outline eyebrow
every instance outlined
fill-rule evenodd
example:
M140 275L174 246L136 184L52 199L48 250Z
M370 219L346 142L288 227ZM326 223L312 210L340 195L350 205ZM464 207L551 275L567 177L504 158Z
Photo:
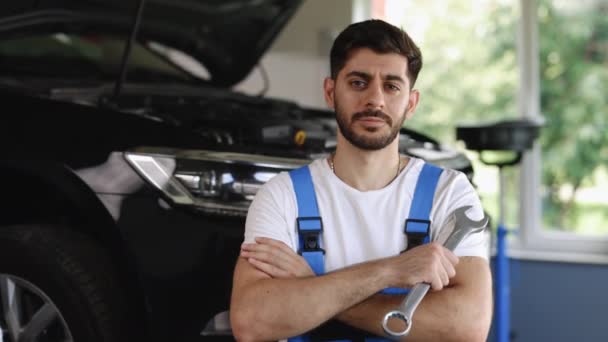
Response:
M358 71L350 71L346 76L346 77L355 76L359 77L367 81L368 81L373 77L369 74L364 72ZM398 81L405 84L405 82L403 78L397 75L389 74L387 74L384 78L385 80L390 81Z

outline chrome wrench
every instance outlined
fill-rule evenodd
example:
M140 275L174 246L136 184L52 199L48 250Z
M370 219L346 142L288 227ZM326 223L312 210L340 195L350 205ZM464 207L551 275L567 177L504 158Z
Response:
M387 334L392 337L401 337L409 334L412 324L412 317L414 312L430 288L430 284L426 283L420 283L415 285L406 297L397 310L390 311L385 316L382 323L382 327ZM464 206L454 210L455 224L453 231L444 243L444 247L451 251L455 249L462 240L471 234L478 233L484 231L488 222L488 217L484 212L484 217L478 221L471 220L466 216L466 212L472 206ZM388 326L388 321L392 318L396 318L402 320L406 326L403 331L393 331Z

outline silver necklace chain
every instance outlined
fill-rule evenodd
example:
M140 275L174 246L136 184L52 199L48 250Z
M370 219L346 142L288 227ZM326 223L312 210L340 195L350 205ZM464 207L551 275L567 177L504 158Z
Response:
M334 159L336 153L332 153L329 159L330 167L330 168L335 175ZM397 172L393 180L399 175L401 168L402 159L401 156L399 156L398 161L398 165Z

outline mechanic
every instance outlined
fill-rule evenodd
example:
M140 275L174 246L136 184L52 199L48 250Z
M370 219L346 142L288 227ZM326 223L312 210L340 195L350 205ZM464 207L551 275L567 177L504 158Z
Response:
M463 173L430 165L421 159L399 154L399 132L405 120L413 116L420 99L420 92L413 88L422 65L421 51L405 31L381 20L368 20L349 25L334 41L330 54L330 76L324 80L323 89L327 105L335 111L338 126L336 151L327 158L317 159L304 168L279 174L264 185L251 204L246 221L245 239L234 273L230 315L234 334L238 341L283 340L319 340L319 332L329 325L347 336L333 336L328 339L373 340L373 336L384 336L381 323L385 313L400 306L408 289L421 282L431 284L431 290L417 309L408 341L485 341L490 327L492 311L492 285L488 257L488 235L474 234L463 241L453 253L441 246L454 227L453 210L465 205L474 206L466 214L474 220L484 216L478 195Z

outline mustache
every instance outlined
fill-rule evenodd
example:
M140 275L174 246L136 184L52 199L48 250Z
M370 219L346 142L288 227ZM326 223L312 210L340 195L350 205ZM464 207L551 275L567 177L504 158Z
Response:
M368 110L366 111L358 112L352 115L352 121L354 121L362 119L368 117L374 117L379 118L383 120L389 124L389 126L392 126L392 118L381 110Z

